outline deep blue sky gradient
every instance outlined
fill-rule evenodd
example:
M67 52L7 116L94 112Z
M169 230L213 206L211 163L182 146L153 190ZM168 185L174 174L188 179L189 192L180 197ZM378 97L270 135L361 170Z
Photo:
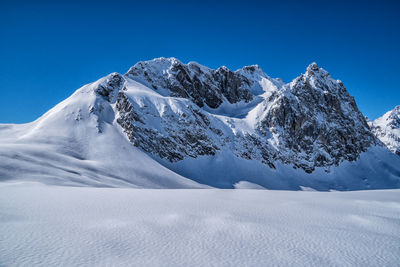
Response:
M234 70L245 65L259 64L268 75L282 78L286 83L305 71L306 66L314 61L331 73L334 78L342 80L363 113L371 118L376 118L400 103L400 1L219 1L128 1L88 1L84 2L38 1L25 2L0 0L0 123L21 123L33 121L82 86L114 71L124 73L138 61L161 57L176 57L184 62L193 61L214 68L224 65Z

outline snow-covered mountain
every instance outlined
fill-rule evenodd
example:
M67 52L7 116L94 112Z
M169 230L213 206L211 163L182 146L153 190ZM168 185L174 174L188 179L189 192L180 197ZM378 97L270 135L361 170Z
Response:
M370 123L371 128L375 135L394 153L400 156L400 106L396 106L394 109L386 113L381 117Z
M319 190L334 189L338 190L400 187L400 158L393 154L377 139L341 81L335 80L327 72L314 63L307 67L306 72L286 85L282 80L268 77L257 64L233 71L223 67L213 70L193 62L185 64L174 58L160 58L149 61L136 63L125 75L114 73L83 87L34 122L23 125L0 125L0 178L9 179L38 180L47 183L100 186L127 186L161 188L203 187L210 186L223 188L260 186L272 189L290 189L313 188Z

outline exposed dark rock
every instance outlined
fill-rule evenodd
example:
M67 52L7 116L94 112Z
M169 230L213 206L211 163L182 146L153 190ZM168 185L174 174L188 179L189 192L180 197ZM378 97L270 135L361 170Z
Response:
M248 89L250 82L246 77L238 73L231 71L224 66L216 70L212 70L199 65L195 63L184 64L175 59L160 59L155 61L145 62L139 62L128 71L127 75L131 78L142 82L144 81L151 87L156 89L163 88L170 90L172 96L187 98L191 99L197 106L201 107L205 104L211 108L217 108L222 104L224 96L230 103L236 103L241 101L250 102L254 97ZM157 68L163 64L168 64L162 72Z
M106 100L112 103L115 96L118 92L122 86L125 80L124 80L123 76L117 73L113 73L106 77L104 82L98 85L97 89L95 91Z
M372 145L376 144L376 139L370 130L364 117L358 109L353 97L349 95L342 83L331 79L329 74L314 63L309 66L306 73L295 79L291 84L287 85L287 90L275 95L274 103L264 119L260 123L260 132L270 131L280 136L281 142L281 151L287 150L291 153L281 153L280 157L283 162L307 162L294 164L310 173L316 167L328 166L333 164L338 165L342 160L355 161L361 153L365 151Z
M162 58L147 62L140 62L130 69L126 77L142 83L166 96L172 96L190 99L194 104L171 108L174 104L161 102L157 104L139 104L125 95L124 90L120 90L116 102L116 112L117 122L122 128L131 142L145 151L173 162L189 157L194 158L205 155L214 155L220 150L229 150L237 156L249 160L257 160L275 169L277 161L301 169L310 174L317 167L325 167L328 172L331 165L338 165L343 161L354 161L372 145L381 144L371 131L365 118L358 109L353 97L349 95L342 82L332 79L327 72L314 63L308 67L306 73L287 84L268 78L257 65L245 67L241 70L233 72L225 67L212 70L195 63L184 64L175 59L166 59ZM217 108L224 102L232 104L242 101L246 104L255 98L250 89L256 86L261 87L261 79L267 79L274 89L262 89L270 91L261 104L264 110L259 111L263 114L256 123L254 132L244 133L233 131L234 123L224 123L202 107ZM119 88L123 85L118 76L114 77L97 91L101 96L110 98L114 88Z
M165 158L172 162L181 160L187 156L195 158L202 155L214 155L219 148L216 144L213 143L209 136L211 130L209 129L210 121L202 111L197 108L188 107L188 110L192 113L179 117L171 111L161 117L156 116L164 127L164 133L160 130L149 127L145 122L148 118L139 116L137 109L140 107L134 107L125 94L120 92L117 99L116 108L118 112L117 121L127 135L128 139L136 146L149 153L157 155L162 158Z

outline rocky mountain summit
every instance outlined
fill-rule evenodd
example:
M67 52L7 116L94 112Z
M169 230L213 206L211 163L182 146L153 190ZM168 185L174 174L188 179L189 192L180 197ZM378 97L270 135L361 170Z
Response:
M241 183L273 189L293 189L312 188L318 190L338 190L400 187L400 158L390 152L384 144L397 154L399 116L387 114L370 126L341 81L333 79L328 72L314 63L310 64L304 73L289 83L270 77L257 65L247 66L235 71L222 67L214 70L193 62L185 64L174 58L158 58L136 64L125 74L113 73L79 89L72 95L32 123L20 125L0 125L0 178L36 180L73 185L110 186L129 186L153 188L196 188L209 186L223 188L232 188Z
M231 104L243 101L248 102L254 99L249 89L254 81L248 79L238 71L234 72L225 67L221 67L216 70L212 70L194 62L185 65L175 58L164 59L166 58L160 58L150 61L136 63L127 73L126 76L143 83L147 86L156 90L159 88L169 90L168 95L177 97L188 98L201 108L206 104L209 108L217 108L223 103L225 99ZM247 67L248 68L255 68L255 66Z
M388 112L381 117L370 123L371 128L375 135L394 153L400 156L400 106L396 106L394 109Z
M377 141L352 97L347 91L342 82L331 78L328 72L313 63L307 68L306 73L287 84L269 77L257 66L248 66L234 72L224 67L213 70L195 63L184 64L174 58L160 58L150 61L137 63L124 76L127 81L134 80L152 89L161 96L171 96L190 100L182 102L176 98L169 99L169 103L162 102L162 108L156 106L154 102L145 104L134 97L129 97L129 90L121 90L116 101L117 121L133 144L148 152L173 162L181 160L188 156L194 158L204 155L213 155L220 150L228 150L242 158L259 160L273 168L276 160L311 173L317 167L327 167L338 164L344 160L354 161L372 145L376 145ZM223 105L231 111L223 115L218 112ZM239 117L232 116L228 113L243 115Z

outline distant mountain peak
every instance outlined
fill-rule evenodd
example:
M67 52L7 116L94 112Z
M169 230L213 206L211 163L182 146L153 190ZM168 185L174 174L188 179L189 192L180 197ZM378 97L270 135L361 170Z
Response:
M370 124L372 130L379 139L394 153L400 156L400 104L392 110L385 113L382 117L378 118Z

